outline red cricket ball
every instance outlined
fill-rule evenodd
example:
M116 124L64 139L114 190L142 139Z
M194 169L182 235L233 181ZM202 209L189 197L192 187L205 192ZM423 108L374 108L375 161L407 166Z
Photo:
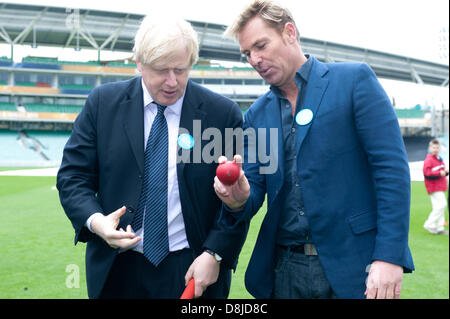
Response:
M216 175L221 182L226 185L232 185L238 180L240 172L239 166L233 161L225 161L218 165L218 166L216 170Z

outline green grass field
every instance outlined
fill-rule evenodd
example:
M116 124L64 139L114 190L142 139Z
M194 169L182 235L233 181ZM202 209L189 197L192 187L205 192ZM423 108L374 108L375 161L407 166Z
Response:
M84 264L84 244L73 245L73 230L59 203L58 194L55 188L56 177L32 177L0 176L0 254L1 258L0 271L0 298L87 298ZM412 199L410 244L416 268L415 273L404 275L402 298L449 298L449 237L429 234L422 227L431 207L429 199L422 182L412 182ZM248 237L241 254L237 270L233 276L230 298L251 298L244 286L244 273L254 245L261 222L265 212L265 206L253 219ZM76 275L79 275L79 288L73 286Z

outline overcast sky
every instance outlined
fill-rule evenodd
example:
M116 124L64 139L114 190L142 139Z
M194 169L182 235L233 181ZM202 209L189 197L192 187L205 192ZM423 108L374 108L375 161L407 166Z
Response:
M305 37L346 44L447 64L448 58L449 0L443 0L331 0L278 0L291 9L297 22L301 35ZM155 6L167 10L174 10L186 19L223 24L230 24L246 2L245 0L194 0L189 1L175 0L128 0L124 1L72 0L46 1L34 0L24 1L3 1L11 3L35 4L73 8L88 9L144 14L151 11ZM440 40L443 27L446 31L446 41ZM443 53L448 56L442 59Z

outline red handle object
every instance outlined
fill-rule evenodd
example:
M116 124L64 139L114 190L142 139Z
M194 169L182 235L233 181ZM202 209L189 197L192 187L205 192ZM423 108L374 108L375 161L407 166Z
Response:
M195 294L195 283L194 278L191 278L183 293L180 298L181 299L193 299Z

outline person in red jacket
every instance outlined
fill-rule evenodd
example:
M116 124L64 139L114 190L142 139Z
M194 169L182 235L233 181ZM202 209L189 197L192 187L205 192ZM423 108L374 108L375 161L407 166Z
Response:
M432 206L432 210L428 217L424 225L425 229L434 234L441 234L448 235L448 231L444 230L445 210L447 203L444 192L447 191L447 176L449 172L443 160L439 155L440 149L440 144L438 140L434 139L429 143L429 153L424 162L423 170L425 186L428 194L430 195Z

